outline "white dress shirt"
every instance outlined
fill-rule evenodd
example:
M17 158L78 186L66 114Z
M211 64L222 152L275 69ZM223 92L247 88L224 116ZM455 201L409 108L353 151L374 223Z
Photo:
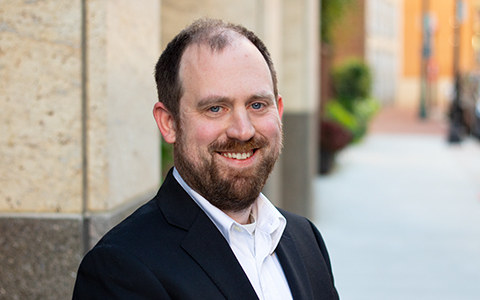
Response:
M286 278L275 251L286 225L286 219L264 195L260 194L252 208L252 215L255 221L253 224L242 225L235 221L222 211L213 205L203 197L187 185L175 167L173 174L178 182L208 216L216 226L225 238L250 281L260 300L289 300L293 299Z

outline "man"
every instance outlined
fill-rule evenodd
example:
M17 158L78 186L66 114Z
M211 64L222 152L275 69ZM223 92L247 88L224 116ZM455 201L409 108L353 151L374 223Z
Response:
M260 193L280 153L282 144L281 118L283 111L283 99L278 95L276 75L269 53L263 43L251 32L242 27L215 20L205 19L193 23L173 39L162 54L156 66L156 78L159 101L154 108L154 117L165 141L174 145L174 169L170 171L156 197L142 207L108 233L85 257L79 269L73 299L259 299L338 299L334 284L328 255L319 232L308 220L276 208Z

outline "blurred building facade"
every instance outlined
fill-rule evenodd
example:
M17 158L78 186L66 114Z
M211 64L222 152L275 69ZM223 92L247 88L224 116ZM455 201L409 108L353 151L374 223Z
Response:
M458 58L458 69L461 74L467 74L478 69L480 48L480 1L476 0L352 0L347 9L339 25L335 27L332 54L332 66L338 65L346 59L353 56L362 58L371 65L374 80L373 95L384 105L391 105L412 110L418 110L423 100L427 110L447 111L453 96L454 82L454 61ZM326 95L322 91L322 100L328 100L332 93ZM456 59L454 53L455 46L459 51ZM323 76L329 73L324 71Z
M0 11L0 167L0 299L70 299L78 265L84 253L109 229L155 193L160 183L160 165L159 134L151 113L156 97L153 69L161 51L174 34L197 18L206 16L215 17L242 24L257 33L266 43L272 54L279 78L279 90L284 99L285 110L283 119L285 138L282 156L265 189L266 194L277 205L307 216L312 212L312 180L316 172L318 83L318 0L156 0L135 1L119 0L79 0L13 1L1 0Z
M400 79L401 61L401 47L402 41L400 28L401 24L403 0L351 0L345 10L338 25L334 29L331 53L331 66L333 67L340 64L346 60L353 57L361 58L370 65L373 77L372 95L384 105L392 105L395 101ZM333 91L329 94L322 93L322 100L329 100L324 97L332 97ZM321 76L328 76L329 72L324 72ZM328 85L323 88L328 89Z
M402 14L402 0L368 0L366 4L366 39L365 43L366 59L371 66L373 74L373 96L380 100L383 105L393 105L399 88L400 73L401 67L401 43L402 43L400 26Z
M478 69L478 50L479 18L479 2L475 0L447 0L443 1L425 0L420 1L410 0L404 0L403 39L403 64L402 77L397 101L401 106L410 107L417 107L422 94L422 78L424 83L424 99L427 109L437 109L446 112L453 97L455 72L456 67L462 75ZM455 60L459 60L455 67ZM457 47L458 53L455 53Z

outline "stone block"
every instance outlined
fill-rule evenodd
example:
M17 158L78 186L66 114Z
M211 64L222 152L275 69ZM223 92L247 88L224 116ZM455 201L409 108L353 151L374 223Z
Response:
M206 17L222 19L229 22L238 23L253 31L258 30L260 25L259 18L260 9L259 4L262 1L252 0L237 1L232 0L162 0L161 18L162 22L162 49L166 47L167 43L181 30L198 18Z
M82 221L80 217L74 215L58 218L58 215L48 214L40 217L32 216L11 217L7 216L0 216L0 299L50 299L71 299L77 269L83 254Z
M284 97L285 111L292 113L300 113L316 111L318 107L318 91L319 73L318 75L319 38L318 1L310 0L287 0L282 3L284 3L283 34L282 55L283 69L281 81L282 83L281 92Z
M159 133L152 114L153 106L157 100L155 83L153 75L156 62L160 54L160 3L156 0L138 2L128 1L98 1L87 2L87 59L88 135L88 211L101 211L113 209L139 197L147 191L157 190L160 182L160 166Z
M3 1L0 10L0 153L0 211L19 212L79 212L81 208L81 72L81 26L80 1L48 0L50 1Z

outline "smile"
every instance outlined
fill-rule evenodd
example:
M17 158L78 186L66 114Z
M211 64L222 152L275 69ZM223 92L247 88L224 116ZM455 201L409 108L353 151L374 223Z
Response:
M226 152L221 153L222 156L229 158L241 160L244 160L252 156L254 152L252 149L251 151L247 152L238 153Z

